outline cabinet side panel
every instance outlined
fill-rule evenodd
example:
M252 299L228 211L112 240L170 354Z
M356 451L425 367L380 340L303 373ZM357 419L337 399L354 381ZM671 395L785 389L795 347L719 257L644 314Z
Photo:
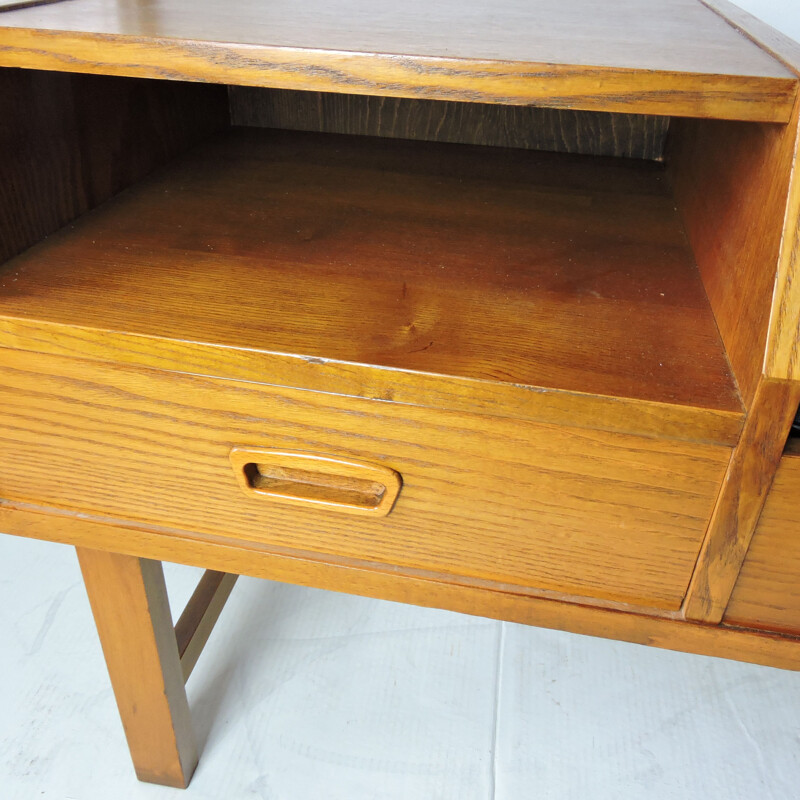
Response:
M375 136L531 149L559 152L658 160L662 158L670 117L475 103L454 102L231 86L229 90L232 121L234 125Z
M224 87L13 69L1 69L0 74L0 261L10 258L138 180L196 142L227 125L227 100Z
M796 278L800 267L800 175L798 171L798 153L800 149L800 135L796 139L791 183L772 305L764 373L770 378L800 380L800 281ZM701 0L705 5L716 12L737 29L784 64L793 72L800 75L800 44L727 0Z
M750 409L763 367L775 277L778 264L794 151L798 114L796 109L789 125L737 123L718 121L672 120L668 157L677 201L696 260L745 404Z

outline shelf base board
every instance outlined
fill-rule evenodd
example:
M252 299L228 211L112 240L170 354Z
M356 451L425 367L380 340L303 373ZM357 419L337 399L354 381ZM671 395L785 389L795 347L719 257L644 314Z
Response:
M697 623L675 618L648 616L630 611L568 603L393 573L383 572L269 553L258 549L186 537L179 539L154 529L105 521L38 506L4 503L0 505L0 528L11 534L227 572L411 604L452 610L457 612L704 655L708 655L793 670L800 670L800 639L776 633Z

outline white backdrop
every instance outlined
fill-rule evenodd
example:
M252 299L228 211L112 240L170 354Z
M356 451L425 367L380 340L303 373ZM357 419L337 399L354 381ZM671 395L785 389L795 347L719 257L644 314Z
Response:
M800 42L800 0L735 0L736 5L756 16L787 35Z

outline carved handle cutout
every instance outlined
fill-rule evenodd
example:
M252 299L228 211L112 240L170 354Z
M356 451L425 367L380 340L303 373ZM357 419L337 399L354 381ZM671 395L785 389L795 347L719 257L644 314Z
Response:
M402 485L401 475L386 466L344 460L315 454L241 447L236 447L231 451L230 459L240 486L248 496L255 496L290 504L321 507L345 513L384 516L391 511Z

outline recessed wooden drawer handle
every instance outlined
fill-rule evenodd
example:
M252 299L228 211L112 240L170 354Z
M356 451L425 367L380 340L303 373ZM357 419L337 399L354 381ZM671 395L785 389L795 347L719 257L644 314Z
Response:
M309 453L280 451L242 447L234 447L230 454L230 459L239 484L247 495L267 498L280 502L308 506L318 506L346 513L385 516L391 511L402 485L401 476L396 471L384 466L338 459Z

